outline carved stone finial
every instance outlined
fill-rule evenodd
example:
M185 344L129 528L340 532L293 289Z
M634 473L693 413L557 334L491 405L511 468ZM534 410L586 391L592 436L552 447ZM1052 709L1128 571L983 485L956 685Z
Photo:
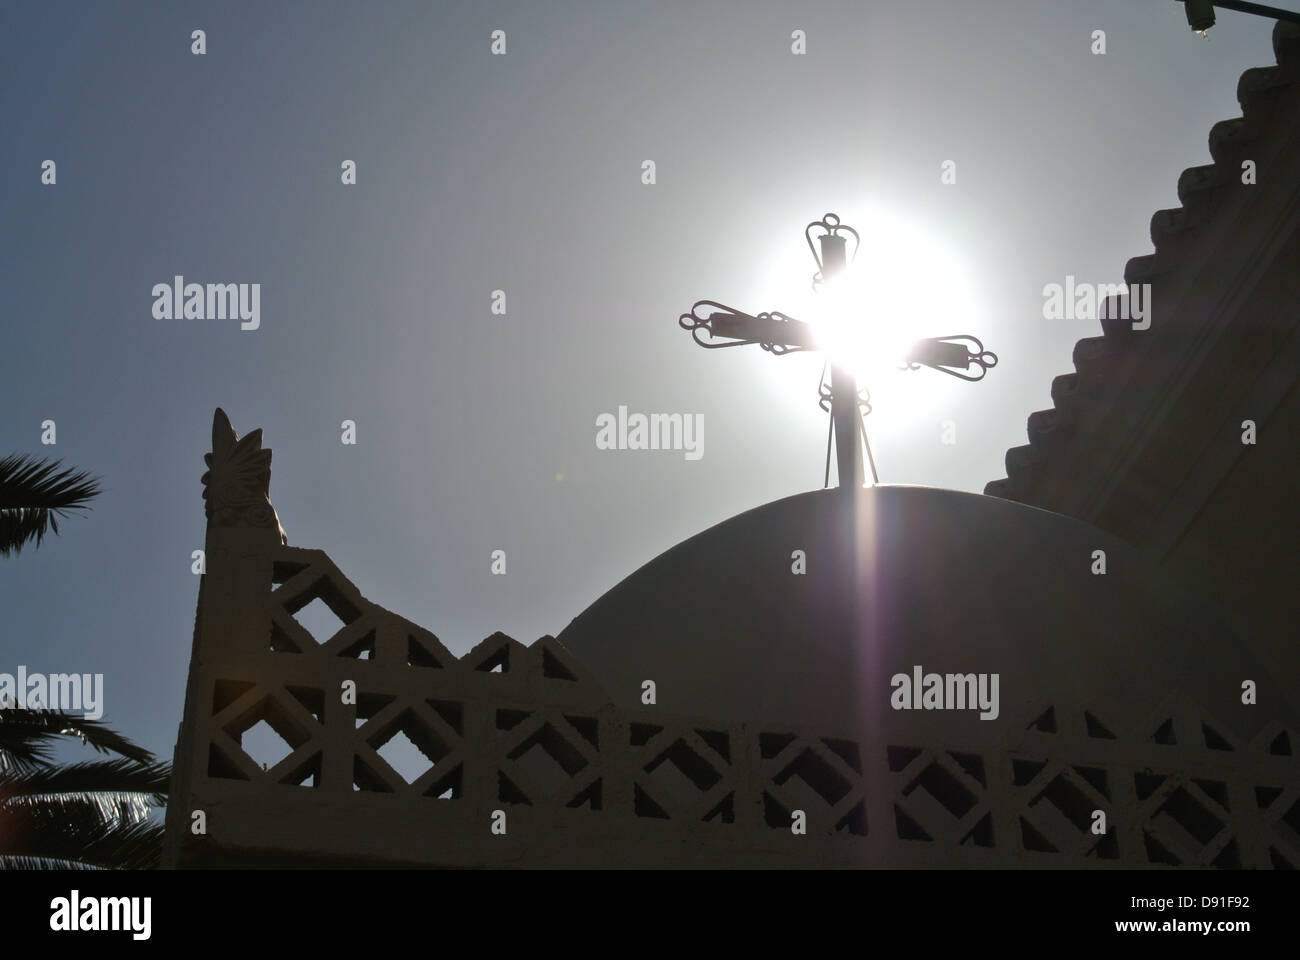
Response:
M212 451L204 457L209 470L203 474L205 509L210 525L221 527L249 527L274 529L279 533L281 544L288 541L269 499L270 465L273 451L261 447L261 429L254 430L241 439L236 434L227 416L221 408L217 408L214 415L212 437Z

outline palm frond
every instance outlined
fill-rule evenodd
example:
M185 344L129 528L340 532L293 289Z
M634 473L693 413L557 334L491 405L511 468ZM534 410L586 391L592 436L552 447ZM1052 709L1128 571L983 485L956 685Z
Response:
M27 454L13 454L0 459L0 556L19 552L26 543L34 543L38 548L47 533L58 533L58 519L67 516L68 512L87 509L89 501L101 492L98 479L86 472L70 467L59 470L62 461L43 460Z
M0 772L0 804L16 802L64 806L89 803L96 807L103 818L123 818L133 821L146 816L149 806L165 804L170 776L169 765L161 763L145 765L122 759L90 761L36 770L28 773Z
M0 870L100 870L104 868L68 859L26 855L8 855L0 853Z
M25 773L49 765L53 755L49 739L54 736L74 737L101 753L114 753L147 766L156 762L152 754L109 728L100 721L51 710L10 708L0 710L0 770L12 768Z
M155 869L160 863L164 830L163 825L149 820L133 823L104 823L82 818L68 819L44 808L7 807L3 811L6 829L0 832L0 861L9 858L68 861L91 867L122 869Z

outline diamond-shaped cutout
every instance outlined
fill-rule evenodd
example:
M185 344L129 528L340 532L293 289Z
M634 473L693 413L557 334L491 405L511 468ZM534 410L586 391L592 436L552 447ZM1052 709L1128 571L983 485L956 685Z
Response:
M367 739L370 745L407 784L412 783L447 756L450 751L449 746L410 709L405 709L395 718L381 725Z
M963 785L946 769L937 762L933 761L902 790L904 796L910 796L919 788L940 805L954 818L960 819L975 806L977 799L973 793Z
M309 586L292 595L281 598L284 608L311 636L317 644L324 644L341 629L360 618L361 612L327 576L321 576Z
M796 759L787 765L774 779L775 784L786 788L787 794L793 790L801 790L794 781L801 781L822 804L833 806L846 796L851 788L851 784L828 763L810 748L805 748Z
M1031 801L1030 808L1037 808L1046 802L1078 831L1085 832L1090 829L1092 821L1092 812L1096 807L1080 789L1063 774L1058 774L1050 784Z
M264 720L259 720L244 732L237 739L241 749L264 771L273 767L294 751L286 740L277 733L271 725Z
M688 807L721 780L721 775L680 736L666 749L645 766L645 770L658 789L680 807Z
M1209 843L1223 827L1223 823L1184 787L1180 787L1171 794L1152 819L1152 825L1161 829L1162 833L1166 831L1181 835L1196 842L1188 846L1203 846Z
M547 721L511 751L508 755L546 795L553 795L575 775L587 765L587 759Z
M281 703L274 697L268 694L225 724L224 729L246 755L261 769L270 770L310 739L311 731Z
M402 731L398 730L376 751L407 783L411 783L426 771L430 765L428 759Z
M336 634L345 624L321 598L317 597L291 615L312 637L319 644L323 644Z

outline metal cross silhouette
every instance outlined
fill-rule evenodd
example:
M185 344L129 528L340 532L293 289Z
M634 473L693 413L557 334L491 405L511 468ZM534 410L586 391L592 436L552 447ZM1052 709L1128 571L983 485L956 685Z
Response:
M750 315L716 301L701 300L679 318L679 326L690 331L697 345L710 349L756 344L776 355L820 349L812 325L776 311ZM862 451L865 447L874 483L880 482L866 436L863 415L871 411L868 392L859 387L852 372L830 359L831 385L825 386L825 365L819 390L819 405L829 413L825 485L829 485L831 434L835 440L839 486L859 488L864 484ZM900 369L913 370L925 366L971 382L981 380L998 359L976 337L964 334L917 340L899 357ZM854 237L853 259L861 242L856 230L841 223L838 216L828 212L823 219L809 224L804 232L818 269L811 282L815 290L841 273L848 266L847 237ZM822 228L817 238L820 249L813 242L813 228ZM701 308L714 308L708 315L701 314ZM707 332L709 340L702 339L701 331Z

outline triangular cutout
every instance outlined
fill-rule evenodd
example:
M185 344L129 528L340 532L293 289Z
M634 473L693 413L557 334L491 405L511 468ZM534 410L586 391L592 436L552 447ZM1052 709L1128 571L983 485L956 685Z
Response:
M712 749L720 756L729 763L730 759L730 744L728 735L725 731L696 730L697 735Z
M832 738L823 738L822 743L837 756L852 770L856 773L861 773L860 751L857 743L848 740Z
M1084 713L1087 732L1088 736L1092 738L1111 739L1116 739L1116 736L1095 717L1091 712L1085 711Z
M578 679L552 652L548 647L544 646L542 650L542 660L543 676L547 678L569 681L574 681Z
M599 748L598 735L598 722L596 718L564 715L564 719L587 741L594 747Z
M407 665L413 666L440 669L444 669L444 664L438 656L412 634L408 634Z
M895 807L897 836L902 840L932 841L933 839L917 822L897 805Z
M1119 851L1117 835L1116 831L1109 831L1098 839L1097 843L1087 852L1086 856L1094 856L1099 859L1113 860L1119 858Z
M289 785L310 787L314 788L319 787L323 760L323 754L319 751L291 768L279 779L279 783Z
M464 712L463 705L458 702L427 699L426 701L433 710L459 735L463 736L463 720Z
M217 679L214 685L212 712L214 716L219 713L245 693L252 689L256 684L251 681L225 680Z
M980 755L949 751L949 756L970 776L982 786L986 786L984 763Z
M531 802L521 790L502 772L498 771L498 797L500 801L506 803L532 806Z
M861 800L851 808L847 814L838 821L835 827L836 831L846 831L853 836L866 836L868 832L865 802Z
M362 637L340 650L338 656L362 660L373 660L375 656L376 644L376 631L372 629Z
M323 724L324 704L325 698L322 690L304 687L288 686L287 690L294 699L299 703L316 719L317 723Z
M1222 869L1239 869L1241 865L1235 838L1232 838L1224 847L1212 862L1212 866Z
M966 835L960 841L961 845L972 845L989 848L994 846L993 822L990 813L986 813Z
M1225 810L1230 810L1227 790L1225 782L1199 779L1192 780L1203 792L1217 803Z
M770 794L766 790L763 794L764 818L768 826L775 829L789 829L791 824L791 814L785 807Z
M1223 751L1232 751L1233 748L1226 738L1207 724L1202 722L1202 730L1206 748Z
M776 756L795 740L795 734L775 733L761 733L759 737L761 755L763 759L770 759Z
M503 643L500 647L489 653L474 667L475 671L504 673L509 672L509 645Z
M1080 766L1075 766L1073 771L1086 782L1103 797L1110 800L1107 775L1105 769Z
M532 714L528 711L507 709L502 708L497 710L496 715L496 726L498 731L509 731L528 718Z
M722 800L703 816L702 820L706 822L717 820L723 823L734 823L735 819L734 808L734 791L726 795Z
M1154 863L1161 863L1173 866L1180 866L1181 862L1171 851L1148 831L1144 831L1144 842L1148 861Z
M354 754L353 784L355 789L368 792L393 793L393 788L384 777L362 759L360 755Z
M1292 748L1288 732L1284 729L1274 738L1269 747L1269 753L1273 755L1288 756L1292 756Z
M664 727L651 724L634 722L630 724L629 731L631 745L639 747L645 745L654 736L662 731Z
M1047 838L1024 817L1019 817L1024 848L1028 851L1054 853L1060 852Z
M1172 718L1169 718L1160 725L1153 735L1153 741L1162 745L1176 745L1176 739L1175 737Z
M302 652L298 644L283 630L278 623L272 619L270 641L270 648L272 652L297 653Z
M1041 732L1049 733L1053 734L1057 733L1057 727L1054 707L1048 707L1040 716L1028 725L1027 729L1035 729Z
M450 772L438 779L424 792L423 796L441 799L460 799L463 795L463 770L461 765L457 764Z
M355 709L355 726L359 728L397 698L395 695L371 693L358 693Z
M905 768L923 752L921 748L904 747L891 745L887 747L887 762L891 772L900 772Z
M294 576L307 569L309 563L284 560L273 561L272 572L272 585L277 586L286 582Z
M234 761L214 741L210 743L207 776L213 778L248 780L247 776Z
M1135 786L1138 799L1144 801L1154 794L1165 781L1166 777L1162 775L1135 773Z
M1266 809L1282 794L1283 789L1278 787L1258 786L1255 789L1255 793L1257 805L1260 809Z
M668 813L645 792L639 784L634 784L634 812L636 816L664 819L670 819Z
M583 789L565 805L569 808L579 808L586 807L593 811L601 811L602 791L601 779L597 778L589 785Z
M1012 758L1013 782L1015 786L1024 786L1031 782L1046 766L1046 761L1035 761Z

